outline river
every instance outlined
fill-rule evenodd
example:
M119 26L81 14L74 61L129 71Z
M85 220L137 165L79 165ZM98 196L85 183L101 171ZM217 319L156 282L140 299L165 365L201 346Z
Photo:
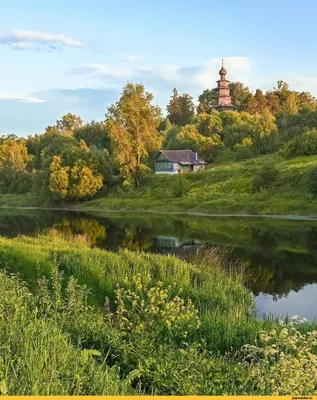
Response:
M243 263L245 270L245 284L253 293L256 299L258 317L273 316L299 315L310 320L317 318L317 221L293 219L289 220L257 217L220 217L126 213L92 214L69 211L25 210L0 209L0 236L13 237L20 235L35 235L48 229L54 228L67 234L86 234L93 246L113 251L123 248L139 251L163 253L171 253L181 257L196 251L206 244L224 249L232 260Z

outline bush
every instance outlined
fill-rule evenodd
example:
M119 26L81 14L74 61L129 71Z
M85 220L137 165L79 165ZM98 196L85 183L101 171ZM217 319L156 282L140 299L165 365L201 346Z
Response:
M278 171L276 167L274 165L268 164L264 164L258 171L254 177L252 181L252 188L253 192L257 192L263 189L265 189L269 187L276 179L278 175Z
M286 145L282 153L284 157L289 158L299 156L307 156L317 154L317 129L306 130L308 131L297 137Z
M313 167L308 173L308 188L309 194L313 196L313 197L317 197L317 167Z
M238 144L234 147L235 153L235 160L240 161L248 159L252 157L252 152L248 145L247 146Z
M177 197L176 198L185 196L188 192L190 188L190 184L187 180L185 176L181 174L177 175L176 175L173 180L171 186L171 192L173 197Z

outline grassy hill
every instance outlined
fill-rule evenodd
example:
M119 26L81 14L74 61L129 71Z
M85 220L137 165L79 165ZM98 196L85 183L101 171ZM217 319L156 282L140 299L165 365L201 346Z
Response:
M271 155L240 162L230 162L211 165L207 170L195 173L183 174L181 184L179 176L159 175L154 175L143 185L134 191L126 192L119 189L105 197L86 202L75 207L87 210L104 210L108 209L131 210L148 210L168 212L225 213L252 214L286 214L313 215L317 214L317 201L311 196L309 188L309 172L312 167L317 167L317 156L311 156L299 157L288 160L283 159L277 155ZM269 182L267 186L256 192L253 189L253 182L257 180L259 171L267 168L274 165L277 171L275 179Z

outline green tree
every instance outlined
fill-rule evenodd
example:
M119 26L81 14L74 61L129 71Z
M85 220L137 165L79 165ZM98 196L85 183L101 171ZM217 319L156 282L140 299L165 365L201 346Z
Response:
M73 133L78 129L82 127L83 123L82 119L78 116L75 115L71 113L67 113L61 117L61 119L56 121L56 126L58 130L66 132Z
M218 93L216 89L205 89L201 95L199 95L198 100L197 114L203 114L205 113L210 114L212 111L212 107L216 105L218 97Z
M104 122L97 122L93 120L90 122L77 129L76 130L74 135L77 140L84 140L88 146L94 145L99 149L108 149L109 152L112 152L112 148L111 139L109 134L107 130L106 123Z
M152 104L153 95L145 91L143 84L136 84L128 83L124 88L121 97L119 101L108 108L108 112L106 116L107 122L107 128L112 139L115 145L114 156L126 184L134 184L139 185L143 179L147 176L150 171L146 163L149 152L160 148L161 143L161 139L157 132L157 128L161 120L161 111L159 107Z
M186 126L184 125L189 124L195 115L195 107L193 102L193 98L188 94L185 93L181 95L178 95L177 89L173 89L173 94L167 107L167 111L168 113L167 117L171 123L181 126Z
M204 136L210 136L214 134L219 134L222 132L223 128L223 124L219 112L215 111L214 111L210 114L199 114L196 118L195 124L200 134Z
M248 87L244 86L242 82L230 82L229 85L230 92L232 103L236 106L238 111L242 111L246 110L252 97L252 93L250 91Z

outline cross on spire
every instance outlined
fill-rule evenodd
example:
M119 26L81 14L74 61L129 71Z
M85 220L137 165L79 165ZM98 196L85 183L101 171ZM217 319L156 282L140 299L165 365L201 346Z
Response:
M222 66L223 68L223 63L224 59L222 57Z

